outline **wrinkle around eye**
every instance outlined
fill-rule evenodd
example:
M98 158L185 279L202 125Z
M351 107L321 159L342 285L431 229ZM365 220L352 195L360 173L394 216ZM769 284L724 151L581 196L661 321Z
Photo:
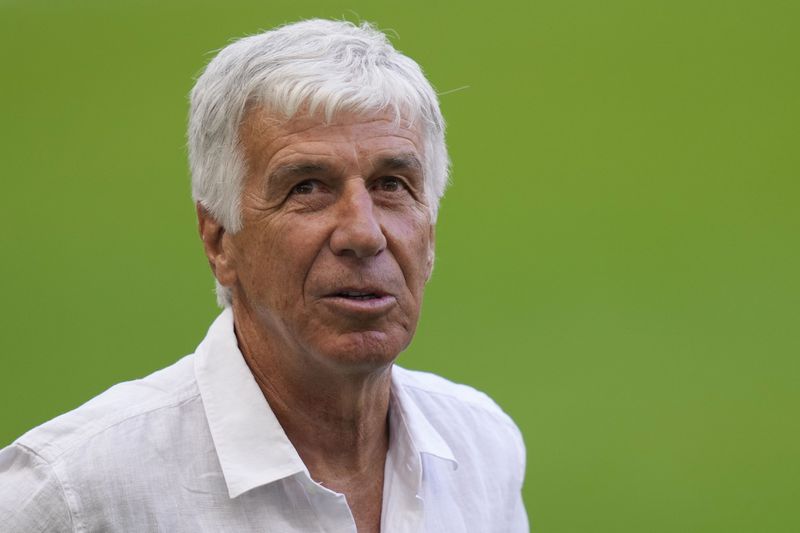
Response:
M270 199L256 194L245 192L242 197L242 209L257 212L260 214L267 215L278 210L284 202L283 199Z
M296 184L290 189L281 205L289 209L314 210L318 210L323 208L335 201L335 193L324 184L316 180L306 180ZM311 185L312 189L305 192L298 191L298 187Z
M386 176L376 179L372 187L373 193L376 197L395 202L403 198L420 203L424 203L421 199L423 198L420 192L409 181L402 177L396 176ZM396 188L392 189L385 189L384 186L388 180L396 184Z

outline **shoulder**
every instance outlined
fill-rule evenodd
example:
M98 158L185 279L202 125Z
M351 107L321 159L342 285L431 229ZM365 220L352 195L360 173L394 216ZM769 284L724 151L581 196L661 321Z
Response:
M435 374L410 370L394 366L395 382L409 395L425 417L448 442L453 447L462 447L465 438L470 441L474 449L479 449L483 453L501 453L518 464L514 469L524 468L525 458L525 449L521 432L510 416L488 395L468 385L455 383Z
M471 412L484 417L498 424L517 428L512 419L486 394L470 386L453 382L433 373L411 370L396 366L392 369L395 374L397 383L416 399L421 399L427 402L432 402L437 406L446 406L452 409Z
M526 529L520 496L525 475L526 459L525 445L520 431L511 418L488 395L469 386L455 383L433 374L394 367L393 384L397 390L408 432L416 444L422 444L423 464L427 497L447 516L479 528L490 523L496 530L521 531Z
M0 528L4 531L71 531L82 527L81 514L87 509L96 509L100 502L113 496L115 484L134 484L154 455L164 455L187 428L196 429L190 421L202 421L202 408L194 378L193 357L187 356L171 366L138 380L117 384L79 407L31 430L0 452Z
M47 531L52 532L73 531L74 525L63 485L51 467L34 452L17 443L0 451L0 508L0 529L5 532Z
M141 379L119 383L75 409L59 416L31 430L15 441L14 445L23 447L49 463L55 463L77 450L81 450L100 441L107 441L117 434L121 439L130 438L136 427L160 417L169 416L168 410L200 397L194 378L193 356L189 355L170 366Z

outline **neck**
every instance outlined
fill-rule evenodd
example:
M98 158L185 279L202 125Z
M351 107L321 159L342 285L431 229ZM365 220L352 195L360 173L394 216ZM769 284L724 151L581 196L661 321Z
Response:
M330 485L348 485L362 476L374 474L376 470L382 472L388 446L388 412L391 377L391 365L356 370L315 363L318 359L286 346L275 345L275 339L270 339L243 316L236 324L236 334L243 356L278 420L314 479Z

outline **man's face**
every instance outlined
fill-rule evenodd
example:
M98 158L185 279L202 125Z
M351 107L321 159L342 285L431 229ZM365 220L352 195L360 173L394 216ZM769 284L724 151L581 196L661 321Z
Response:
M248 169L242 197L243 228L229 237L234 279L234 312L258 328L269 349L305 354L322 363L367 368L391 362L410 342L416 328L425 284L431 272L433 257L433 229L425 194L422 139L415 127L386 115L341 114L328 125L305 114L283 123L272 120L263 109L255 108L246 116L240 135Z

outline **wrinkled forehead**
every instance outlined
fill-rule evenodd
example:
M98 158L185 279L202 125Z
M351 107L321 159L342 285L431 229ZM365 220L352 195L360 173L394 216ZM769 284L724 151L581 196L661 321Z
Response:
M358 113L343 111L333 116L330 120L319 112L315 114L305 110L290 118L274 113L264 106L251 108L240 128L240 141L250 174L261 175L276 164L308 164L331 157L338 157L342 162L356 158L360 165L382 161L384 166L390 163L398 168L412 169L424 177L424 144L414 122L390 112Z
M249 163L254 164L253 157L257 154L261 157L278 152L282 146L298 141L320 143L349 143L356 146L364 145L373 150L391 149L395 148L398 152L411 153L423 168L425 160L425 144L418 123L393 110L359 111L343 110L329 117L319 111L313 111L306 107L289 117L285 114L276 112L265 105L253 105L246 114L240 125L239 139Z
M422 140L426 135L427 130L424 123L423 115L419 110L415 111L407 106L392 104L375 108L355 105L330 108L320 105L315 106L308 102L303 103L294 110L288 111L257 99L250 100L244 109L240 122L240 129L253 126L278 128L291 123L300 127L331 126L349 120L356 120L364 122L377 121L384 121L397 130L413 130Z

